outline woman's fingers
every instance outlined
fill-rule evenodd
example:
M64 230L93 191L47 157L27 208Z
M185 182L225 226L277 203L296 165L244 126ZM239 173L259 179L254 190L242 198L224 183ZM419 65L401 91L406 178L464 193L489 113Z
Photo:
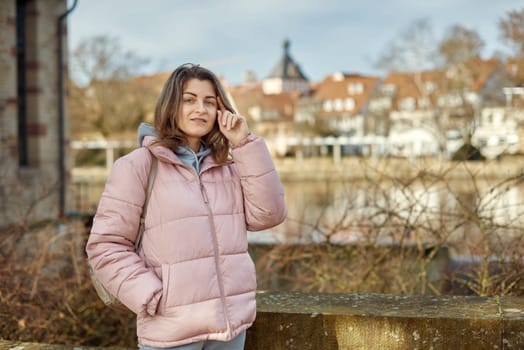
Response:
M239 116L228 111L227 111L222 119L224 127L227 129L225 130L230 130L234 129L236 124L239 119Z
M237 123L240 119L243 119L237 114L235 114L227 110L219 110L218 109L217 114L218 121L221 126L227 130L231 130L234 129Z
M217 119L221 132L225 135L228 140L234 144L236 144L240 141L247 136L248 132L247 124L243 116L232 112L227 109L224 104L220 97L217 97L218 105L217 115Z
M231 124L232 114L229 110L226 109L224 104L220 97L218 95L217 99L218 105L219 110L217 111L219 123L223 126L228 130L232 129L231 128Z

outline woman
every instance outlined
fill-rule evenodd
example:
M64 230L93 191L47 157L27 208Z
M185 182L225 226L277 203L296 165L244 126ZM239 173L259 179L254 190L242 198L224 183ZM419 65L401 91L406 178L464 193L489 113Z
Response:
M177 68L168 79L158 99L155 111L154 129L143 125L139 129L139 137L142 147L117 160L113 166L100 201L86 249L90 263L101 282L131 310L137 314L138 340L141 348L211 349L243 349L246 331L255 319L256 278L254 265L247 251L247 232L270 228L282 222L286 215L283 189L264 141L249 132L245 118L234 112L221 84L213 73L199 65L186 64ZM140 252L135 253L134 244L141 214L152 156L158 158L158 170L149 203Z

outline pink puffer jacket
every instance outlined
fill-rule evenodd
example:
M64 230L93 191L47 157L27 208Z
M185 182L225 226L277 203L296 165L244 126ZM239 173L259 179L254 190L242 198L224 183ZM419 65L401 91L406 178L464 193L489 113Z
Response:
M172 151L159 146L138 149L116 161L109 176L95 216L91 233L86 246L89 262L104 285L137 315L137 331L140 345L156 347L172 347L203 340L229 340L248 328L254 322L256 311L255 299L256 281L254 265L247 251L247 230L254 231L270 228L282 222L286 215L283 189L264 141L251 134L245 143L232 151L233 161L226 165L216 165L210 155L204 159L199 177L194 169L182 163ZM159 159L158 169L148 208L141 249L138 255L133 250L144 198L152 154ZM144 144L151 145L152 137L146 137Z

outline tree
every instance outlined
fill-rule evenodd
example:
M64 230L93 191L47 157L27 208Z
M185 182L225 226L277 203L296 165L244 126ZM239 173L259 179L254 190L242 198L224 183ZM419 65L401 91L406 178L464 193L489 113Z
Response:
M390 73L386 80L386 84L392 85L391 110L395 115L397 122L391 124L391 130L399 130L417 125L424 128L432 133L439 145L440 151L444 152L447 146L447 132L452 129L459 130L463 136L464 143L469 143L475 127L474 119L478 116L481 106L481 96L486 94L485 88L488 84L494 89L500 90L498 86L492 87L499 63L495 60L484 60L479 57L484 42L475 31L456 25L449 28L441 41L434 41L429 21L419 20L415 22L390 45L377 63L379 67L388 68Z
M515 10L507 12L506 17L499 20L499 24L500 36L503 42L510 46L514 57L524 57L524 8L519 11Z
M434 134L442 153L445 147L445 120L437 110L436 97L440 84L439 77L443 74L435 69L438 65L438 54L437 50L438 44L434 37L433 30L430 22L426 19L420 19L413 22L401 33L399 37L391 42L383 52L376 63L377 68L385 69L390 75L386 78L386 84L394 85L394 89L383 96L391 100L391 108L388 113L395 112L397 122L391 122L389 126L391 130L396 130L404 129L406 124L410 128L416 119L421 120L422 126ZM404 112L399 105L406 99L413 101L413 110ZM382 114L388 111L381 111ZM418 115L415 119L414 114Z
M511 50L509 62L511 79L516 86L524 85L524 8L519 11L515 10L507 12L507 15L499 20L500 39L509 46Z
M484 46L484 42L477 32L458 25L454 25L448 29L443 39L439 44L439 52L446 66L463 63L469 60L480 57L480 52Z
M97 81L124 80L136 75L142 67L148 60L138 56L131 51L127 51L122 48L118 39L116 38L104 35L98 35L86 39L80 42L76 48L72 51L71 56L72 72L73 80L79 85L88 86Z
M409 71L420 70L434 67L436 63L434 59L437 56L435 50L436 44L431 23L426 19L418 19L410 24L400 35L398 38L393 40L379 56L379 59L375 62L375 66L388 72L393 71Z
M481 153L479 149L472 145L468 143L467 143L463 145L452 155L452 160L457 161L481 161L485 160L485 158Z
M139 123L147 119L151 115L160 84L153 79L141 78L136 77L147 60L123 49L117 39L105 36L96 36L82 41L73 51L71 55L71 61L73 69L73 79L70 83L70 90L69 101L71 120L71 130L73 137L79 137L86 134L96 133L106 137L117 135L134 134Z

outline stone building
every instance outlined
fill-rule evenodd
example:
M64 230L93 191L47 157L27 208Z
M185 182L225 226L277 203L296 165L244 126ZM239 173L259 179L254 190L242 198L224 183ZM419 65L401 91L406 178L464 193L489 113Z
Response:
M56 218L64 214L67 171L67 121L64 100L65 73L67 69L66 18L67 0L2 0L0 4L0 160L2 164L0 168L0 228L12 224L26 224L43 220Z
M290 40L285 40L283 44L283 54L281 58L274 67L268 76L263 80L262 85L263 92L267 95L278 94L289 92L299 92L301 93L308 92L310 89L308 80L300 67L290 55Z
M296 137L296 127L294 119L297 102L302 95L308 93L311 89L309 82L299 65L290 55L290 40L284 40L282 54L269 74L269 75L258 83L252 73L247 73L247 78L241 86L229 86L228 91L238 112L249 119L250 127L254 132L266 138L269 142L270 151L278 155L284 155L287 151L287 147L277 150L276 141Z

